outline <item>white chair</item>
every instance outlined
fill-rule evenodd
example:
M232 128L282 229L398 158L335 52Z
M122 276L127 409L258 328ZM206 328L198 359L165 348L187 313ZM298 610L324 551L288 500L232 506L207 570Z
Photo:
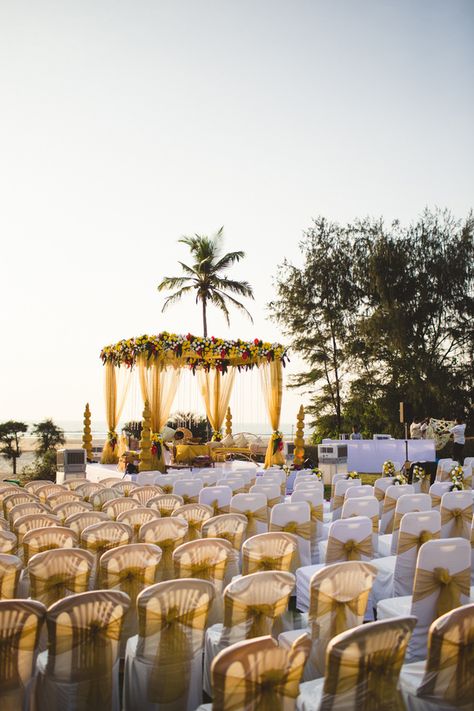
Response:
M246 483L243 477L232 476L234 477L227 476L227 477L217 480L217 486L225 486L230 488L233 495L240 493L246 493Z
M395 511L397 500L400 496L409 494L414 495L415 493L413 485L405 484L407 485L390 485L386 490L383 505L380 527L380 534L392 533Z
M416 621L414 617L403 617L395 620L385 620L362 625L334 637L329 643L327 650L325 678L302 683L296 703L296 711L351 711L367 709L367 711L397 711L403 708L403 701L398 687L399 675L410 635Z
M303 501L307 502L310 507L311 541L311 563L319 563L318 541L322 538L324 509L323 511L323 492L318 488L314 489L301 489L293 491L290 499L291 503L297 503Z
M436 481L442 481L444 473L449 471L452 467L456 465L456 463L453 459L449 458L443 458L438 460L436 472Z
M139 623L138 635L130 638L127 644L125 661L123 711L156 711L178 709L193 711L202 701L202 652L208 615L215 596L213 584L204 580L184 579L164 582L146 588L138 597L137 604Z
M267 506L270 510L274 505L281 503L282 499L281 494L280 487L278 483L265 484L257 479L256 484L250 487L250 493L260 493L264 494L267 500Z
M403 515L409 512L423 512L431 510L431 497L427 494L420 493L418 494L404 494L396 499L396 503L393 521L392 533L379 536L378 549L378 553L380 557L390 556L396 554L400 524Z
M277 483L280 488L280 492L283 497L286 493L286 476L285 472L280 469L276 471L270 471L265 472L262 478L264 482L269 483Z
M470 604L453 610L435 620L429 628L428 655L427 660L403 665L400 676L400 685L408 711L471 711L473 707L474 691L474 680L472 666L472 648L474 632L474 605Z
M200 491L203 487L202 479L187 478L185 479L179 479L174 482L173 489L173 494L183 497L183 503L186 504L198 503Z
M337 473L333 475L331 482L330 500L329 505L329 509L332 513L333 509L333 503L335 492L335 487L337 482L343 480L345 480L347 475L346 473Z
M309 600L310 582L313 575L328 564L350 560L371 561L373 552L372 543L372 521L366 517L355 517L348 519L340 519L331 524L326 551L325 563L300 567L296 572L297 609L303 612L307 611L309 607ZM320 545L320 559L322 559L321 543Z
M382 619L405 615L407 611L416 616L418 621L408 649L407 661L415 661L426 658L428 629L432 622L441 615L457 606L467 604L470 600L471 547L469 542L461 538L454 538L449 540L432 540L425 543L420 547L416 566L413 595L381 600L377 606L377 618Z
M452 485L451 482L441 482L437 481L431 485L429 491L431 499L433 509L441 510L440 509L442 495L450 491Z
M274 571L262 571L238 578L230 583L224 591L224 623L211 626L206 632L203 687L208 695L212 696L210 668L212 660L220 651L237 642L268 634L278 633L277 625L287 608L295 580L291 573Z
M345 498L346 491L350 488L361 486L361 479L341 479L336 482L334 490L334 496L332 500L332 521L335 521L341 518L342 508Z
M257 491L256 493L242 494L237 494L231 498L229 509L230 513L240 513L245 515L248 521L245 539L268 531L268 515L267 500L265 494Z
M304 502L276 504L271 510L270 519L270 531L284 532L293 534L297 537L300 566L311 565L311 510L308 502Z
M217 486L207 486L199 492L199 504L207 504L207 506L211 506L214 512L214 516L218 516L220 514L229 513L229 508L232 497L232 489L226 485L221 485Z
M441 499L440 513L441 515L441 538L463 537L470 541L471 535L471 526L473 514L473 500L471 491L451 491L444 494Z
M345 500L352 498L364 498L369 496L373 496L373 486L365 484L367 485L362 485L354 486L347 488L344 494Z
M382 516L384 499L387 488L393 484L393 477L382 477L375 480L373 494L377 499L379 501L380 509L379 515Z
M195 477L201 479L203 487L215 486L217 482L218 476L217 472L214 470L208 471L196 470L194 473L193 478Z
M382 599L412 594L417 557L421 545L431 539L439 539L440 535L441 518L439 512L435 510L424 512L409 512L404 515L400 523L396 555L375 559L371 562L378 570L377 578L373 586L372 594L374 607Z
M362 516L367 517L372 521L372 541L374 553L378 548L379 507L379 503L374 496L368 496L361 498L346 498L344 502L341 515L341 519L345 519L349 518Z

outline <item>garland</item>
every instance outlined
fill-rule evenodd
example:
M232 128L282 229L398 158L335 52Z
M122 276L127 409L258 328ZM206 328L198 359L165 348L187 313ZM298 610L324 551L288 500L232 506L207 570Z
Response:
M157 434L152 434L151 439L151 451L152 455L160 459L162 454L163 440L161 436Z
M252 341L230 340L211 337L200 337L189 334L181 335L163 332L156 335L146 335L121 341L103 348L100 355L103 364L110 362L118 366L124 365L131 368L136 364L138 357L144 355L148 360L152 359L176 361L180 361L194 372L198 368L207 370L214 368L225 373L230 365L240 369L250 369L264 361L271 362L279 359L284 367L288 358L286 349L282 344L265 342L257 338Z
M456 464L450 471L450 476L452 484L451 489L452 491L459 490L464 490L464 474L462 466Z
M272 445L272 454L274 455L278 452L282 451L284 446L283 443L283 433L279 431L274 431L271 437Z

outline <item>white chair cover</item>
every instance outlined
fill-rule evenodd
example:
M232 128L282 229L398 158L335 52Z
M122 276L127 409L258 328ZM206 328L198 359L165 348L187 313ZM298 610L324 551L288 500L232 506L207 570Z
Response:
M173 494L181 496L184 504L199 503L199 494L203 486L203 481L199 478L184 478L176 480L173 486Z
M319 563L318 545L318 541L321 540L323 533L323 518L324 514L323 501L323 490L315 487L314 489L298 489L293 492L290 499L291 503L297 503L303 501L307 502L310 507L311 546L311 563Z
M231 513L240 513L245 515L248 522L245 537L246 539L258 534L264 533L268 531L268 517L267 500L265 494L257 492L246 494L237 494L231 498L229 509Z
M406 484L404 485L390 485L386 490L383 505L380 527L380 534L391 534L393 530L393 526L397 499L403 495L415 495L415 493L413 485Z
M452 484L451 482L443 482L435 481L435 483L431 485L429 491L432 502L432 508L435 509L440 510L441 501L442 495L450 491Z
M146 506L154 509L159 512L161 517L169 517L178 508L184 504L182 497L169 493L155 496L148 500Z
M281 503L282 499L281 491L279 484L275 482L268 484L262 481L263 477L261 477L256 479L256 484L250 487L250 493L253 494L259 493L264 494L267 500L267 506L269 510L275 505Z
M379 515L382 516L384 499L387 488L393 484L393 477L382 477L375 480L373 493L379 502L380 508Z
M178 517L164 517L144 524L140 527L138 538L140 542L157 545L162 552L162 556L158 572L158 582L166 581L174 578L174 565L172 557L174 550L184 542L187 536L188 528L188 524L186 520Z
M431 498L429 494L421 493L415 494L405 494L397 498L396 503L391 534L385 534L379 537L378 552L381 557L395 555L397 550L400 523L404 514L411 512L423 512L431 510Z
M473 514L473 502L472 491L451 491L442 495L440 511L441 517L441 538L463 537L470 541L471 535L471 526Z
M22 568L22 560L16 555L0 553L0 600L5 600L17 598L17 591L20 575Z
M213 510L213 515L229 513L230 503L233 495L231 487L226 485L219 485L217 486L209 486L202 489L199 494L199 503L211 506Z
M300 565L311 565L311 510L308 502L302 501L303 502L278 504L271 509L270 520L270 531L277 531L290 533L296 536L298 544L299 561Z
M342 508L345 498L345 494L348 489L352 487L359 487L362 483L360 479L340 479L335 483L334 494L332 501L332 521L335 521L341 518Z

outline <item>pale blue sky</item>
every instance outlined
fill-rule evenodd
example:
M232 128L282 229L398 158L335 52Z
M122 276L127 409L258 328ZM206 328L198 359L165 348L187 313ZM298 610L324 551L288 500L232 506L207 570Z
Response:
M234 274L248 279L255 287L254 326L235 314L230 331L218 315L210 315L210 331L220 335L279 339L278 328L268 320L264 305L273 297L272 273L285 256L297 261L300 235L317 213L342 222L366 214L413 221L425 206L447 206L462 218L473 204L474 44L474 2L470 0L252 0L101 0L0 0L0 154L1 316L0 417L79 419L87 399L97 420L103 418L100 346L121 338L164 329L201 332L200 314L191 299L163 315L156 285L164 275L177 273L176 260L187 256L175 243L181 234L211 232L224 224L228 249L243 248L248 257ZM237 408L265 417L256 383L240 393ZM300 397L287 396L282 418L293 421Z

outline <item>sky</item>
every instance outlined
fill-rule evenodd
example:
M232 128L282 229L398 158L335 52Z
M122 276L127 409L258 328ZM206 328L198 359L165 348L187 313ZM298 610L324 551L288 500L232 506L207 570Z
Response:
M191 298L161 314L164 296L155 290L162 277L179 274L178 260L187 261L186 248L176 242L183 234L212 234L223 224L227 250L244 249L246 258L231 274L249 280L256 299L248 304L255 324L233 312L230 329L218 313L209 313L209 332L227 337L286 341L265 307L274 295L273 278L283 258L300 264L299 241L317 214L343 222L368 215L411 222L428 206L448 207L460 219L473 207L474 43L474 2L467 0L0 0L0 275L0 418L80 420L86 400L91 404L93 421L104 421L101 347L126 337L164 330L201 333L200 311ZM257 378L237 382L233 406L240 421L266 420ZM304 395L285 392L281 420L292 423ZM189 378L178 403L200 406ZM138 417L139 401L135 393L126 415ZM289 372L305 367L293 357Z

